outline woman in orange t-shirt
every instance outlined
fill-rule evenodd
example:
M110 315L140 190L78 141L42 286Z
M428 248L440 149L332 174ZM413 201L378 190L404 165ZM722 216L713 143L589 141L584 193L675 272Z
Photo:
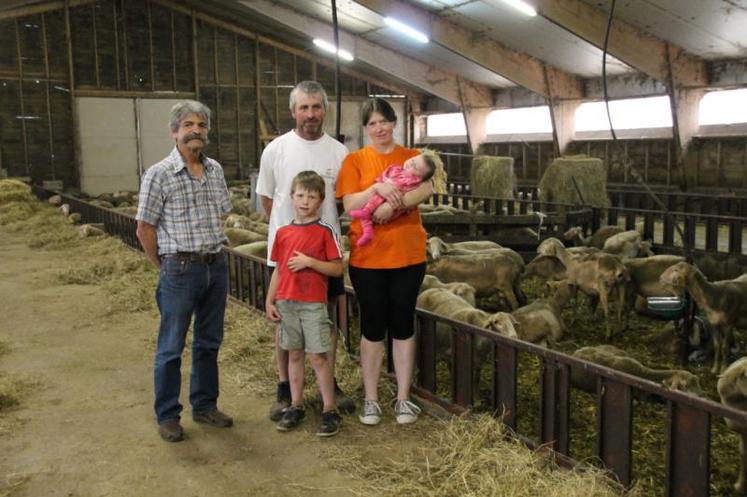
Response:
M363 424L372 425L378 424L381 418L381 409L378 402L378 382L381 372L385 338L388 331L393 340L393 358L398 387L395 415L398 423L413 423L421 411L409 398L415 358L414 313L418 291L424 277L426 265L426 233L422 225L417 205L433 195L432 181L425 181L415 189L404 194L391 184L375 181L380 174L392 164L400 165L420 152L396 144L392 136L397 119L391 104L377 97L365 103L362 109L362 122L371 144L345 157L336 185L336 197L342 200L345 211L362 208L375 192L387 200L374 213L373 219L376 223L374 240L359 248L355 245L362 232L360 221L354 219L348 232L351 248L349 273L360 304L362 333L360 350L365 396L363 407L359 419ZM401 215L392 219L395 210L407 210Z

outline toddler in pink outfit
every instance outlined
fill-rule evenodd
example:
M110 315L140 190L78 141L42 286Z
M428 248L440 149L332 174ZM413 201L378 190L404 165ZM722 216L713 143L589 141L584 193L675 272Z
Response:
M391 165L377 178L377 182L391 184L404 194L415 189L424 181L434 178L434 182L440 183L434 190L443 192L445 184L443 165L438 155L431 151L409 158L402 166L396 165ZM361 220L362 235L355 244L359 247L368 244L373 238L374 233L372 217L377 208L387 201L380 195L375 193L362 208L349 211L350 217Z

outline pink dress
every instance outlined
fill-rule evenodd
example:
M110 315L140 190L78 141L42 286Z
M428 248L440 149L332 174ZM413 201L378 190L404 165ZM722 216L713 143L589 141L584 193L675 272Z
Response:
M400 192L405 193L413 190L419 186L422 178L398 165L390 165L377 179L377 183L387 183L396 187ZM360 219L363 233L355 245L360 247L370 242L373 238L373 223L371 218L376 209L382 204L386 202L384 198L375 192L374 194L361 209L351 210L349 213L352 218Z

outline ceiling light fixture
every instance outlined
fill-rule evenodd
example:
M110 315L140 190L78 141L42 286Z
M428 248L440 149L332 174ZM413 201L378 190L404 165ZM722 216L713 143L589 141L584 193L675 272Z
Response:
M314 45L315 45L323 50L332 54L336 54L342 59L353 62L354 58L350 52L346 50L342 49L336 49L335 45L322 39L317 38L313 40Z
M507 4L526 15L533 17L537 15L537 13L533 6L528 4L522 0L503 0L503 2Z
M391 27L413 39L421 43L428 43L429 39L425 34L398 20L391 17L385 17L384 20L387 25Z

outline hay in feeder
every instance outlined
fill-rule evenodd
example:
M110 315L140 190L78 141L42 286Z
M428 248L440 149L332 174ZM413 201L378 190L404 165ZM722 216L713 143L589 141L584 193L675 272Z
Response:
M0 412L10 408L18 406L24 394L34 386L34 383L19 379L0 370Z
M37 199L31 194L31 190L29 186L21 181L9 179L0 180L0 204L3 204L14 201L29 202Z
M606 185L607 173L603 160L582 155L556 158L544 173L539 183L539 198L542 203L553 202L569 204L586 205L605 208L610 206ZM574 178L578 189L578 192L574 184ZM580 193L583 198L578 197Z
M510 157L482 156L475 156L472 162L470 183L472 195L504 198L513 199L513 193L516 183L514 171L514 159Z

